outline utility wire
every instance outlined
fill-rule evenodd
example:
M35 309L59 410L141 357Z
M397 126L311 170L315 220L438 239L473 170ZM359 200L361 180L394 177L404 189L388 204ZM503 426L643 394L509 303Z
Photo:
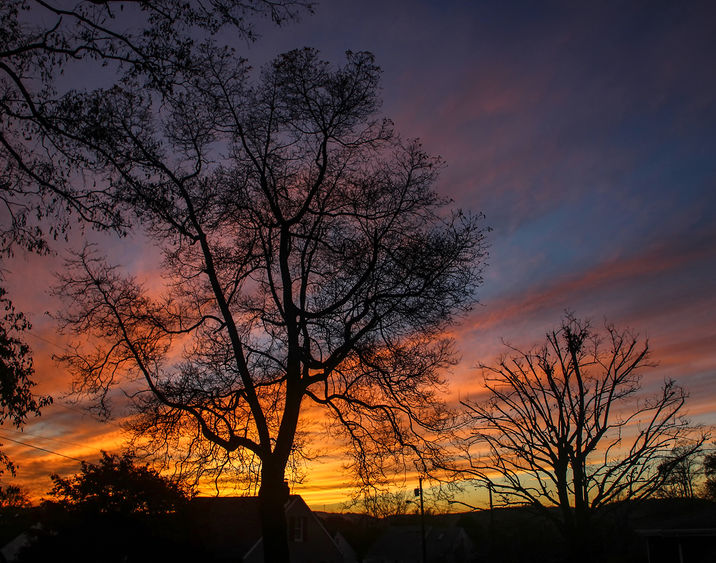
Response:
M39 439L51 441L66 445L80 447L86 447L86 444L82 444L66 440L44 436L40 434L23 430L19 430L12 428L1 428L2 432L10 431L14 433Z
M23 333L23 336L30 336L34 338L49 344L66 353L69 349L67 345L61 345L51 340L36 333L30 330Z
M85 461L74 457L63 454L38 446L10 438L5 435L0 434L0 438L25 446L39 450L48 453L69 459L75 461L82 463Z

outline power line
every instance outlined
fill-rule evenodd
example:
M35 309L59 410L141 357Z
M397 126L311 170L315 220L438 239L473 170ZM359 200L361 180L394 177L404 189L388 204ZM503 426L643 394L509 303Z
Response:
M0 438L28 447L32 448L48 453L69 459L75 461L82 463L85 461L83 460L57 452L38 446L10 438L5 435L0 434Z
M77 442L74 442L57 438L48 437L34 432L30 432L23 430L19 430L12 428L3 428L2 431L5 432L9 431L13 432L17 434L28 436L39 439L51 441L71 446L82 447L86 447L86 444L81 444Z
M68 351L67 345L61 345L42 336L30 330L23 333L23 336L30 336L34 338L45 342L51 345L64 352Z

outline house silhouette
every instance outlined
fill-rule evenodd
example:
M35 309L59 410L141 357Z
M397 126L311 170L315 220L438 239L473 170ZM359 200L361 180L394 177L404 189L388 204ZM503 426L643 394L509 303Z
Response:
M215 561L242 561L248 563L263 563L263 544L259 512L259 497L196 497L191 501L189 509L191 519L195 524L197 546ZM347 543L340 538L334 538L326 529L320 520L310 509L299 495L291 495L285 506L287 521L290 556L292 563L350 563L355 561L355 557Z

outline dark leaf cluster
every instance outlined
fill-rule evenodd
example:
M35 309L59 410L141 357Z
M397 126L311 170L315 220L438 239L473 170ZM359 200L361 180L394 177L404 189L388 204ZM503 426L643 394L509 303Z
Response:
M36 385L32 378L34 373L32 360L29 347L20 337L21 333L31 327L23 314L16 312L4 289L0 287L0 348L0 424L8 422L17 428L23 425L29 415L39 415L40 409L51 403L51 398L46 396L35 396L31 389ZM0 464L14 473L14 468L11 462L4 453L0 452Z
M74 476L65 478L53 473L51 477L54 484L49 494L66 508L89 513L137 514L150 515L173 513L185 505L190 497L190 493L180 484L164 477L147 465L138 465L133 455L126 453L121 455L102 452L102 457L96 464L83 462L80 472Z

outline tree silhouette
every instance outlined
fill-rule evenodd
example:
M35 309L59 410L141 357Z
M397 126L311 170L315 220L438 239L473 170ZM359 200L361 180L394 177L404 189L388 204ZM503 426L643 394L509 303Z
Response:
M190 494L178 483L161 476L158 472L147 465L136 465L134 456L128 453L122 455L102 453L102 457L97 464L82 462L81 472L69 478L63 478L56 474L50 475L54 485L49 493L66 507L80 509L86 512L154 515L174 512L188 501Z
M675 446L669 455L664 458L658 466L658 470L666 475L657 493L660 497L669 498L687 498L692 499L696 497L697 483L700 473L699 461L702 454L701 447L704 440L700 440L696 447L692 444L680 444Z
M716 455L713 451L704 456L703 465L703 469L706 480L704 484L704 496L712 501L716 501Z
M689 424L680 414L686 397L685 392L672 381L665 382L657 396L640 396L640 369L648 365L648 343L628 331L621 331L608 324L601 335L587 323L567 314L560 329L549 332L545 345L524 352L514 348L494 366L481 365L488 397L485 401L464 401L470 434L464 445L468 465L466 473L488 484L506 502L526 503L539 509L556 522L569 542L574 557L589 555L589 535L602 508L617 500L632 500L647 497L659 489L669 474L660 463L680 440L689 434ZM688 451L699 448L702 440L696 440Z
M41 524L29 530L30 541L20 552L18 561L37 561L60 557L64 560L83 562L100 561L131 561L138 562L163 560L186 561L206 560L192 541L192 523L186 510L191 492L183 484L164 477L147 465L138 464L135 457L128 453L122 455L104 453L97 463L83 462L80 471L75 475L64 478L52 474L53 486L49 493L54 500L44 502L34 514Z
M301 422L305 401L321 407L354 446L353 468L366 482L376 478L387 465L412 459L426 470L440 449L430 434L442 431L449 417L439 398L440 370L453 361L452 345L443 332L473 302L484 252L484 231L479 217L452 211L433 188L441 162L424 153L417 142L399 139L389 122L376 119L378 70L370 53L348 53L346 65L334 70L309 48L281 55L249 86L245 64L228 53L207 51L202 78L174 89L159 114L136 83L93 94L74 94L65 99L61 118L92 151L95 165L105 171L108 195L163 249L166 285L162 296L121 273L88 248L70 261L60 280L60 292L67 302L63 325L82 337L74 351L61 357L75 377L75 390L98 396L100 408L109 408L112 386L128 383L137 411L134 427L140 435L154 437L156 447L183 452L183 468L204 471L210 464L218 473L232 466L241 474L258 470L261 486L259 490L266 561L286 561L288 556L283 506L289 492L283 480L286 464L302 445ZM218 146L226 156L216 162Z
M380 490L368 488L360 492L360 496L356 496L351 502L346 505L346 508L350 509L354 507L358 507L360 511L375 518L389 518L395 516L400 516L407 513L412 499L405 490Z
M0 508L27 508L31 504L26 490L18 486L12 485L4 486L0 485Z
M28 345L20 339L20 334L29 328L29 323L21 313L17 313L7 296L4 289L0 287L0 347L0 424L9 422L18 429L26 422L28 415L38 415L41 408L51 403L51 399L47 397L40 397L33 395L32 390L35 384L32 378L34 371ZM7 455L0 451L0 475L7 469L14 474L14 465Z

